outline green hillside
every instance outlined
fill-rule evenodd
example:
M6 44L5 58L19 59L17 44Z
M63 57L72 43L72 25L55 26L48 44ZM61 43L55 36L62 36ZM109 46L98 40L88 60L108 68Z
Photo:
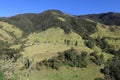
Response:
M112 14L108 13L96 15L75 16L66 14L58 10L49 10L38 14L32 13L24 14L20 14L15 16L3 18L0 18L0 64L1 74L8 73L6 72L11 73L9 77L3 76L5 75L2 76L5 80L119 80L118 74L120 69L118 68L119 64L120 48L120 27L118 23L119 23L119 14L114 13L114 17L110 18L110 21L106 22L109 18L111 16L113 16L113 12ZM111 65L115 63L116 65L114 66ZM114 74L118 75L116 76L112 75ZM8 66L9 67L4 67L4 66ZM115 71L111 71L114 70L115 68ZM112 76L112 79L111 78L110 76ZM112 21L113 23L110 22Z
M20 29L13 25L9 24L5 22L0 22L0 39L3 40L10 42L12 42L16 40L14 39L21 38L22 37L23 31L20 30Z

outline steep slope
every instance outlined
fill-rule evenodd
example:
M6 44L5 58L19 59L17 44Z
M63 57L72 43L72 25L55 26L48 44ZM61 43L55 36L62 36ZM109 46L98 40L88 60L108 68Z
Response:
M9 24L5 22L1 22L0 20L0 39L4 41L13 42L17 39L22 37L22 33L23 33L20 29L13 25Z
M110 26L99 23L97 23L97 27L98 31L90 35L92 37L96 38L97 36L102 37L107 37L116 38L120 38L120 26L117 26L113 25L115 26Z
M72 31L70 34L66 34L63 29L59 28L50 28L46 30L38 33L39 32L35 33L35 32L28 35L28 37L26 37L27 41L26 43L26 47L23 52L23 54L24 56L33 57L35 58L35 62L37 58L37 61L52 57L52 56L56 56L57 52L60 52L71 48L72 47L84 47L82 48L90 50L84 45L84 41L81 36L76 33Z
M88 35L97 31L96 28L96 23L88 21L83 19L79 19L78 17L72 16L65 14L62 12L58 10L49 10L42 13L38 14L34 14L28 13L30 14L24 14L18 15L11 17L2 19L2 20L14 25L15 25L21 29L23 31L24 31L25 34L28 34L32 32L39 32L44 31L49 28L55 27L59 27L63 29L67 34L70 33L71 30L77 33L82 36L87 35Z
M105 76L104 75L100 73L100 70L103 65L99 66L93 62L91 62L91 59L96 57L102 54L104 62L113 57L113 55L111 54L107 54L110 52L104 52L100 45L105 46L104 43L105 42L113 46L112 49L119 50L120 48L120 27L115 25L119 25L119 16L114 17L110 18L111 14L111 13L106 14L106 17L102 14L103 17L101 19L100 14L95 16L94 14L92 18L89 18L89 16L84 16L80 17L68 15L58 10L49 10L39 14L28 13L30 14L22 14L6 18L1 18L0 21L0 40L6 41L11 43L17 41L15 42L18 44L11 44L9 48L20 48L20 52L18 52L23 54L23 56L22 57L26 59L26 62L22 61L21 63L18 59L18 64L20 72L19 74L26 71L27 70L30 70L31 73L29 74L31 80L38 80L42 79L51 80L80 80L78 79L85 80L93 80L98 77L102 78ZM88 61L88 66L85 68L81 68L65 66L65 65L58 70L54 70L49 67L50 68L44 68L40 70L41 71L36 70L37 63L38 63L42 60L52 59L53 58L57 56L58 56L58 52L60 53L66 50L70 49L75 48L75 50L81 54L82 52L85 53L83 56L87 56L86 60ZM88 40L92 40L90 44L94 43L92 48L86 46L85 41L90 41ZM22 68L26 66L26 64L30 65L29 69ZM94 52L98 55L94 57L90 55ZM95 40L100 44L95 44ZM73 57L71 58L77 58L75 57L71 56ZM94 16L95 18L94 20L93 18ZM16 40L20 40L20 42L18 41ZM55 62L55 64L53 66L57 64ZM99 62L99 59L95 59L98 60ZM54 62L56 61L51 61ZM27 79L22 79L25 80Z
M80 42L82 45L82 40L81 36L80 36L77 34L73 32L72 32L69 34L65 34L64 30L60 28L50 28L45 31L43 31L39 33L33 33L28 36L28 43L30 42L34 42L38 43L36 42L41 43L62 43L60 44L65 43L65 39L66 41L69 40L71 41L70 44L74 45L76 41Z
M82 18L87 19L85 18L90 19L94 21L95 21L108 25L115 25L120 26L120 13L110 12L106 13L96 14L91 14L87 15L79 16L79 18Z

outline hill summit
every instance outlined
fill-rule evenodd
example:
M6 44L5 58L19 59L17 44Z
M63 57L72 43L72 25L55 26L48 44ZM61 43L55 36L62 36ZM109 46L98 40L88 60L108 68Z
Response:
M23 31L24 31L25 34L28 34L32 32L39 32L44 31L49 28L54 27L59 27L63 29L67 34L70 33L71 30L77 33L82 36L85 35L91 34L92 33L96 31L96 23L94 22L89 21L84 19L82 19L76 16L72 16L65 14L62 12L58 10L47 10L47 11L37 14L30 13L26 14L22 14L6 18L2 19L4 21L14 25L18 27Z

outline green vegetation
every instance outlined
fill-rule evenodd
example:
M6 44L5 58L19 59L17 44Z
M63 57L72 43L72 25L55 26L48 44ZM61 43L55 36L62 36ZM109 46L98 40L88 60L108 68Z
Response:
M95 43L94 39L91 39L87 40L84 42L86 46L92 49L95 45Z
M72 47L71 49L67 50L62 53L59 52L58 55L59 53L58 57L54 57L50 59L46 60L43 61L39 63L40 67L42 65L48 66L46 67L51 67L53 69L59 69L59 67L66 65L73 67L81 67L82 68L87 67L87 63L86 59L87 53L86 52L82 52L79 56L78 53L76 51L76 49L75 51Z
M103 54L99 55L97 55L97 52L94 52L90 54L90 60L97 65L100 66L104 64L104 55Z
M15 16L8 18L3 19L3 21L7 22L14 25L18 27L23 31L24 31L24 36L28 36L26 35L29 34L33 32L39 32L44 31L50 28L51 28L55 27L53 28L59 27L63 29L66 34L68 34L72 31L76 32L77 33L83 37L83 38L87 38L88 36L89 35L97 31L96 24L96 23L88 21L83 19L79 19L78 17L74 17L67 15L66 15L60 11L56 10L52 10L50 11L51 10L44 12L40 14L24 14ZM63 21L64 18L65 21ZM62 18L62 21L61 19Z
M116 25L120 26L120 20L119 22L120 17L120 13L110 12L106 13L96 14L84 15L86 16L80 16L80 18L83 18L92 20L103 24L110 25Z
M119 56L120 50L120 27L119 23L118 18L115 18L120 15L118 14L110 13L106 14L94 15L83 16L81 17L68 15L58 10L49 10L39 14L22 14L6 18L0 18L0 80L55 80L119 80L120 78L119 74L120 70L119 68L120 66L119 61L120 63L120 54ZM114 14L114 18L113 15L111 14Z
M108 80L119 80L120 78L119 73L120 75L120 68L119 70L120 65L119 61L120 63L120 58L118 57L116 57L111 60L107 62L109 63L107 63L102 71L105 75L105 79Z
M5 80L4 74L2 70L0 70L0 80Z

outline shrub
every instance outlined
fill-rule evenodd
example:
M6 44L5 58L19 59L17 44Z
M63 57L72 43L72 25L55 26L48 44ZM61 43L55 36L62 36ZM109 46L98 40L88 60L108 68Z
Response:
M96 78L93 80L104 80L101 78Z
M90 60L97 65L100 66L104 63L104 55L103 54L99 55L97 55L97 52L94 52L89 55L91 56Z
M0 68L0 80L5 80L4 73Z
M90 39L92 40L89 40L84 42L87 47L92 48L93 48L95 44L94 40Z
M119 61L120 63L120 58L118 57L114 57L113 59L108 61L107 64L106 63L104 69L101 70L102 74L103 72L105 76L105 80L120 80L120 67L119 69L120 65Z
M81 53L79 56L78 53L74 48L70 48L72 49L67 50L62 53L59 52L58 55L58 57L54 57L50 59L46 60L45 60L39 63L44 63L42 64L48 67L51 67L53 69L60 69L58 68L64 65L67 65L73 67L81 67L82 68L87 67L87 61L86 60L87 52L81 52Z

